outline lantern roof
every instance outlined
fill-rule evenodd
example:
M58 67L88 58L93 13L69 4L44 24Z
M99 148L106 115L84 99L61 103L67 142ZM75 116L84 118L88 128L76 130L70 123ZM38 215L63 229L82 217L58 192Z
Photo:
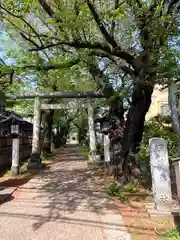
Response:
M7 123L5 124L9 123L11 124L12 122L16 122L20 124L28 124L32 125L32 123L28 122L25 120L19 115L14 112L5 112L4 114L0 114L0 124Z

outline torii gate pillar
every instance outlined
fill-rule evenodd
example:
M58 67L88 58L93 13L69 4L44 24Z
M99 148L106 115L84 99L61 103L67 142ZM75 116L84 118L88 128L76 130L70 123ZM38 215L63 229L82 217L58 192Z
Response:
M40 167L41 163L41 159L40 157L41 153L40 144L40 140L41 122L41 104L40 97L36 97L34 103L34 113L33 128L33 132L32 147L32 151L31 156L28 163L28 167L31 168L35 168Z
M95 163L96 159L96 139L94 127L94 110L90 100L88 98L88 117L89 133L89 150L90 148L89 157L89 162L91 163Z

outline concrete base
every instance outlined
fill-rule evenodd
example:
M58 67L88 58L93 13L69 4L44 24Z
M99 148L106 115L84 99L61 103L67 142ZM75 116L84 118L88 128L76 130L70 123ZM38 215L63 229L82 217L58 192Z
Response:
M155 204L151 202L145 203L146 208L150 216L153 217L153 216L156 217L171 216L180 212L179 205L174 201L172 205L172 209L171 210L167 209L164 209L164 212L162 208L161 211L159 211L155 208Z
M14 175L18 175L19 173L19 166L12 166L11 169L11 174Z
M91 163L95 163L96 161L96 155L94 154L89 154L88 157L88 162Z
M43 163L32 162L28 162L28 164L27 168L30 169L41 169L45 167L45 164Z
M89 154L88 157L88 162L91 163L96 163L96 164L101 162L101 156L99 155L93 154Z
M31 169L37 169L42 168L41 163L41 158L39 153L33 153L32 155L31 153L30 159L28 161L28 168Z
M40 153L33 153L32 155L31 153L30 160L32 162L42 163L41 162L41 158Z

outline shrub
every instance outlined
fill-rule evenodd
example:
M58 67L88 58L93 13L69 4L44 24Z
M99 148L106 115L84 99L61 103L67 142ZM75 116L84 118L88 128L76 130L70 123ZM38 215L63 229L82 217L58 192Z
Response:
M147 180L150 179L151 173L150 168L149 147L149 139L155 137L163 138L164 139L168 141L168 149L169 159L174 158L179 156L179 155L176 150L177 146L177 142L180 142L180 136L174 133L171 125L170 118L168 117L163 117L160 115L157 116L152 118L147 122L145 124L143 136L140 147L139 158L140 158L141 170L142 174Z
M138 191L138 185L132 182L127 183L124 187L124 191L132 193L134 193Z
M174 228L176 229L171 229L171 230L167 232L163 235L165 239L170 240L179 240L180 238L180 229L178 228Z
M119 200L123 203L127 202L126 201L126 199L123 192L121 192L119 187L117 183L115 182L114 182L110 184L107 189L107 193L109 196L113 196L118 197Z
M180 142L180 136L179 136L173 132L172 126L167 124L167 118L163 119L164 118L160 116L156 116L149 121L145 123L144 132L140 148L140 153L139 151L140 159L143 160L149 160L149 139L155 137L163 138L164 139L168 141L168 151L169 155L171 158L179 156L179 155L176 151L176 145L179 140Z
M115 182L114 182L110 184L107 189L107 192L109 196L118 196L120 191L118 184Z
M104 148L102 144L98 143L97 142L96 148L98 156L99 155L103 155L104 153Z

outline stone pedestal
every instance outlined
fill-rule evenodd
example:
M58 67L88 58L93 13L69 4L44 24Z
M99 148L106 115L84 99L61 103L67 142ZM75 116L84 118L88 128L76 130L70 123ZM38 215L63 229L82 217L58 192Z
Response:
M150 150L150 163L151 167L152 183L152 188L155 207L156 211L167 212L171 212L172 210L172 202L171 185L170 176L169 165L167 147L167 143L168 142L163 139L159 138L153 138L149 140Z
M12 143L12 160L11 173L14 175L18 175L19 173L19 138L17 137L18 138L13 138Z
M180 158L174 159L175 161L173 163L173 165L175 169L176 181L177 192L179 203L180 201Z
M90 150L88 157L89 164L90 163L95 163L96 161L96 152L91 152Z
M88 117L89 133L89 147L90 151L89 154L89 162L93 162L92 163L96 161L96 139L94 127L94 113L93 108L91 104L90 100L88 100Z

